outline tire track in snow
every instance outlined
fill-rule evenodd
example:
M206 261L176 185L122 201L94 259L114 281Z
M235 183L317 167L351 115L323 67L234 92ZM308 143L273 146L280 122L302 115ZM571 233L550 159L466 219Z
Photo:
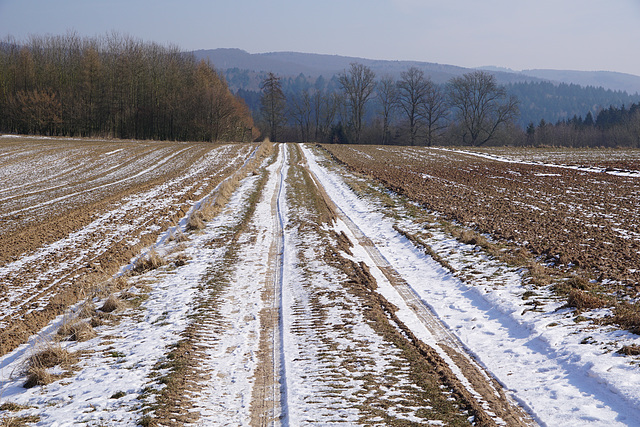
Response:
M481 403L485 410L496 418L498 423L506 423L510 426L526 426L535 424L531 417L509 397L505 393L502 386L493 377L490 373L476 362L461 342L438 318L431 308L427 306L416 292L394 268L381 253L373 242L331 198L326 192L323 185L314 171L309 168L307 163L307 167L325 201L334 211L338 219L343 222L353 238L366 252L375 267L379 270L398 293L407 306L431 334L441 349L440 354L457 374L469 390ZM308 159L308 150L302 149Z
M256 371L256 380L252 394L251 411L251 425L263 427L273 425L284 416L286 409L286 388L282 387L285 377L283 360L281 308L282 300L282 275L283 263L282 258L284 247L283 218L282 214L284 191L287 158L286 146L280 144L276 171L274 171L276 185L270 199L271 213L272 240L269 250L267 263L268 269L265 280L265 287L263 293L264 307L260 314L261 330L259 349L259 365Z

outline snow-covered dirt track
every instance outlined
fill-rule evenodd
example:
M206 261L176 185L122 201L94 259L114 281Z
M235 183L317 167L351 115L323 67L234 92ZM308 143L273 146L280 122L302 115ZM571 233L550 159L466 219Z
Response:
M20 140L0 141L0 175L12 178L0 187L0 212L7 253L1 261L0 338L0 425L201 425L293 426L310 425L563 425L640 425L640 369L635 356L618 354L611 350L640 343L633 334L593 321L574 321L573 310L538 288L534 306L524 297L527 272L486 254L477 245L461 243L436 224L433 213L334 162L323 148L293 144L231 145ZM10 249L11 242L29 241L22 249ZM39 174L29 170L29 164L44 168Z

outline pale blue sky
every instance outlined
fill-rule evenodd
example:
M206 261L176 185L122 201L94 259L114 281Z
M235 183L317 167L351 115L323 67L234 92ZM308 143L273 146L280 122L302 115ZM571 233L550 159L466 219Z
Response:
M0 36L12 35L21 40L31 34L62 34L71 29L82 35L100 35L113 30L146 40L174 44L186 50L237 47L250 52L293 51L343 55L379 59L428 61L469 67L493 65L519 69L540 68L617 71L640 75L640 0L304 0L0 0Z

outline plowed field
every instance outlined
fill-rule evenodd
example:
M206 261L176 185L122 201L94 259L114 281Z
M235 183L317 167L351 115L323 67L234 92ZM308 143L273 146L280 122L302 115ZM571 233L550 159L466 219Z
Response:
M0 140L0 262L0 354L6 353L82 297L86 290L113 274L146 246L154 242L159 234L178 221L202 194L206 194L244 163L255 147L251 145L226 145L143 142L116 142L5 138Z
M610 283L630 296L638 273L629 264L637 260L637 200L625 200L626 191L636 196L634 160L614 161L600 171L562 164L546 165L494 154L404 148L270 144L197 144L0 138L2 246L0 269L0 425L179 426L451 425L504 426L562 425L627 426L640 424L640 337L604 321L612 309L571 305L552 288L530 281L532 265L509 264L501 254L529 250L547 268L593 278L585 284ZM618 259L623 242L631 261ZM488 244L472 227L494 237Z
M623 291L635 299L640 276L640 174L640 151L531 150L497 149L480 152L449 151L423 148L325 145L334 157L356 171L375 178L428 208L502 242L512 243L529 251L543 262L574 273L588 280L629 286Z

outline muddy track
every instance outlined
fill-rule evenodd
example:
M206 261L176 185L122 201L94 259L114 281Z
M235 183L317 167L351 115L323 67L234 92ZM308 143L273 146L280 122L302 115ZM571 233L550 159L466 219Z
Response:
M465 398L474 399L471 395L479 395L478 409L483 407L485 413L491 413L503 420L510 426L530 426L535 424L531 417L507 395L500 384L481 366L476 362L456 336L444 325L404 279L388 262L372 242L355 223L338 208L328 195L317 177L309 170L321 195L335 216L344 222L358 243L364 248L375 265L384 275L389 282L396 290L422 323L435 338L438 345L450 358L449 363L453 363L466 380L471 389ZM494 418L485 415L487 419Z
M285 146L279 146L283 153L283 161L279 166L277 172L277 180L278 184L271 198L271 219L274 232L267 259L268 270L265 279L265 283L262 295L264 306L259 315L261 328L258 359L258 366L256 371L251 403L251 426L272 426L282 417L282 404L283 390L281 385L282 371L281 313L282 269L282 258L284 247L282 209L281 200L283 193L285 175L284 171L287 155L287 150Z

